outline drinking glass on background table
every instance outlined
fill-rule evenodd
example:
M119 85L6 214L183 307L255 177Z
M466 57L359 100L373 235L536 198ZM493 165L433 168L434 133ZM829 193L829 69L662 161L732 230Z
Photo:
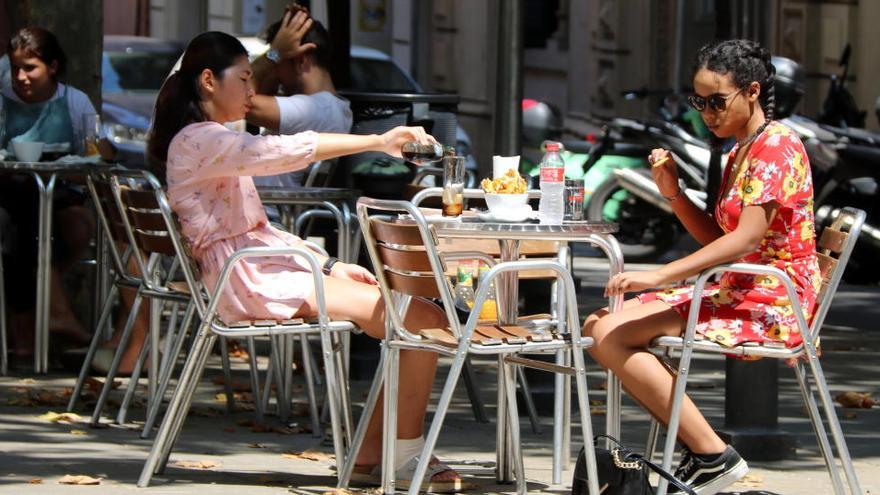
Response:
M584 218L584 179L566 179L564 189L565 206L564 213L564 220L573 221L582 221Z
M82 156L91 156L100 154L97 144L101 136L102 132L101 120L99 114L84 114L83 117L84 140L82 152Z
M442 211L443 216L457 217L462 214L463 206L463 193L464 185L465 157L461 156L445 156L442 160L444 171L444 175L442 199L443 206Z

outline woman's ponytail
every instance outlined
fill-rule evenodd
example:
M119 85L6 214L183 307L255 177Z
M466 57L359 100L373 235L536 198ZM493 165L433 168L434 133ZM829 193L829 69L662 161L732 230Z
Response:
M247 56L247 51L237 39L229 34L218 32L207 32L197 36L189 43L182 59L180 69L169 76L161 87L156 103L147 145L147 161L156 177L164 183L166 176L166 164L170 143L178 132L189 124L207 120L200 105L198 78L206 68L221 78L224 71L235 63L238 57Z

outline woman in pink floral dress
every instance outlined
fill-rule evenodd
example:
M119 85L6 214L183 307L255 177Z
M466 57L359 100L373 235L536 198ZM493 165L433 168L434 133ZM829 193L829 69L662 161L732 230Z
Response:
M714 265L736 261L769 265L783 270L795 281L800 305L811 315L820 281L816 257L813 218L813 188L809 164L802 143L787 127L773 120L773 69L768 52L755 41L729 40L706 45L698 53L694 70L694 93L689 100L715 136L736 138L737 144L729 154L714 215L707 214L689 201L680 188L676 169L666 150L653 150L650 158L654 180L681 222L704 247L689 256L650 271L620 273L607 283L608 296L653 289L686 279ZM664 335L680 336L688 317L693 286L681 286L642 294L624 303L623 310L612 314L603 309L589 316L583 329L596 340L590 354L619 377L626 389L658 419L668 424L673 386L672 376L647 347L654 338ZM725 273L716 284L708 286L699 310L697 333L726 346L773 341L796 347L801 341L792 306L780 281L772 277ZM714 493L745 475L749 469L739 455L720 439L691 400L686 397L681 410L679 437L686 449L675 475L699 493Z
M256 136L230 130L222 123L239 120L249 111L254 93L246 50L237 39L225 33L209 32L192 39L183 57L180 70L168 78L158 97L148 150L158 176L167 178L168 197L203 273L203 279L209 291L215 287L222 266L232 253L245 247L302 245L300 238L270 226L251 176L276 174L302 169L312 162L364 151L380 151L399 157L401 144L407 141L435 142L419 127L399 127L380 135L362 136L308 132L287 136ZM290 255L246 260L235 267L217 310L225 322L247 319L285 319L317 315L311 272L305 262ZM374 338L384 338L384 305L374 277L365 268L316 255L323 266L328 313L333 318L352 321ZM424 418L436 367L436 353L401 350L400 368L397 478L406 481L412 457L420 451ZM373 417L356 464L368 472L381 461L381 409ZM442 309L425 300L414 300L405 322L414 329L443 327L447 324ZM437 461L432 464L429 476L431 486L437 491L463 488L459 474ZM289 24L292 14L286 14L285 22Z

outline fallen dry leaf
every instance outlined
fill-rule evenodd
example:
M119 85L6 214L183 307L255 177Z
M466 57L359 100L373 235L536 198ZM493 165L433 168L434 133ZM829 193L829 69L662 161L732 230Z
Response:
M43 482L44 481L40 478L33 478L28 481L28 484L42 484Z
M858 414L854 412L851 411L847 411L842 414L843 419L854 419L858 418Z
M302 459L316 461L332 460L336 457L332 454L309 449L301 452L289 451L282 454L282 458L297 459Z
M173 463L176 467L199 469L209 469L219 467L221 464L215 461L197 460L180 460Z
M98 485L102 482L100 478L94 478L84 475L69 475L69 474L62 477L58 482L59 484L78 485Z
M750 488L758 488L763 486L763 478L759 475L752 474L748 474L735 483L738 485Z
M258 443L250 443L252 444L248 444L247 447L257 449L265 449L266 447L265 445Z
M601 407L591 407L590 410L590 414L599 415L605 415L606 413L606 409Z
M236 358L246 360L249 358L249 354L242 345L241 345L239 341L232 339L227 339L227 344L228 356L231 358Z
M72 435L79 436L83 436L88 434L88 432L84 430L76 429L75 429L68 432Z
M233 399L238 403L253 403L254 399L253 395L249 392L233 392ZM223 403L227 402L227 397L226 393L222 392L215 395L215 401Z
M330 491L323 492L322 495L357 495L363 492L358 491L353 491L348 489L342 488L336 488Z
M215 408L207 407L195 407L190 409L189 414L196 417L217 417L223 414L223 412Z
M226 427L222 428L222 431L226 433L233 433L236 431L235 428L231 427Z
M847 391L839 394L835 397L835 400L844 407L851 408L862 408L869 409L873 406L875 402L869 393L863 393L851 391Z
M275 426L259 423L255 423L245 420L237 423L242 426L246 426L250 423L251 432L256 433L275 433L283 435L299 434L306 433L311 433L311 428L309 427L296 425L288 427L280 426Z
M42 415L38 416L38 419L44 420L55 423L59 422L63 422L74 423L79 421L83 418L77 414L68 412L58 413L50 411Z

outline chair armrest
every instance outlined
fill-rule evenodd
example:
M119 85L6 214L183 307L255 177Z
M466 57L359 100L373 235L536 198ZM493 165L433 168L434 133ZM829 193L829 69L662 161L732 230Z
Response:
M265 257L298 255L304 258L309 265L315 286L315 295L318 308L318 316L319 322L323 327L330 323L326 311L323 277L320 264L312 251L305 247L284 246L286 247L255 247L245 248L234 252L225 262L218 277L217 284L211 294L211 299L204 318L209 321L214 316L220 295L225 288L234 265L245 259Z
M573 279L569 270L556 260L544 259L540 260L522 260L501 262L490 268L482 277L474 298L474 307L480 307L486 302L490 283L503 273L537 270L550 270L556 273L561 280L564 288L567 317L565 319L570 331L579 327L579 321L577 313L577 306ZM479 314L472 310L465 325L462 330L463 334L461 338L468 340L478 324ZM579 344L582 336L578 333L577 335ZM563 321L561 314L558 320ZM573 339L576 334L572 333Z
M775 267L765 265L744 263L719 264L702 272L697 278L694 286L687 324L683 337L686 345L695 339L696 324L699 313L699 307L707 281L716 274L725 273L735 273L772 276L776 277L784 286L803 338L809 338L812 342L813 336L808 325L798 298L794 283L785 272Z

